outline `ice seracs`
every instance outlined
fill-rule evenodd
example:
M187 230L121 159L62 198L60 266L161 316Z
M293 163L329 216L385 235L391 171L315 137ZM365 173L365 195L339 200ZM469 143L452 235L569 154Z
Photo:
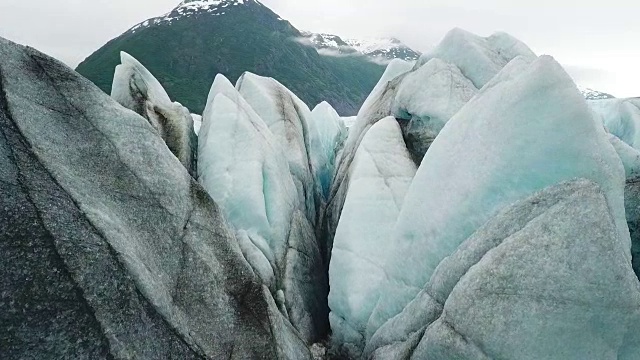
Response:
M432 142L447 121L506 65L517 57L524 62L532 62L537 56L524 44L507 34L497 33L487 38L483 38L460 29L454 29L448 33L439 45L430 52L422 55L419 61L409 69L406 63L402 63L395 60L390 63L385 74L365 102L358 114L359 122L354 129L359 134L366 130L367 125L389 115L404 120L403 131L405 140L415 162L419 164Z
M212 125L214 121L205 121L205 118L211 118L214 114L210 105L212 104L216 96L220 95L224 95L229 99L239 104L239 109L243 108L252 110L249 104L239 94L232 83L222 74L218 74L215 78L208 94L207 101L203 115L203 122L200 129L199 140L199 153L203 153L203 148L207 143L207 137L209 133L209 129ZM207 106L209 106L209 111L207 111ZM258 116L254 110L253 113ZM202 172L198 174L201 176Z
M329 257L336 230L349 185L350 168L358 148L367 131L379 120L391 115L391 103L398 77L411 70L412 64L402 60L396 59L390 62L382 76L367 99L366 99L355 120L349 128L349 132L343 146L336 155L336 162L332 184L329 191L326 206L321 214L321 221L317 224L320 237L326 239L327 257Z
M622 248L630 248L629 235L625 220L623 199L624 175L622 164L609 142L602 126L597 122L570 78L558 63L549 57L543 56L529 65L523 62L508 66L446 124L428 151L412 183L395 227L393 239L395 245L386 258L385 268L388 278L381 291L382 295L369 323L368 333L373 333L387 320L399 313L427 282L440 262L449 255L480 226L502 208L537 191L560 182L579 177L590 179L600 185L608 202L617 231L616 241L621 243ZM624 256L630 261L631 257L628 251ZM573 136L578 131L581 137Z
M342 147L347 136L348 132L344 122L330 104L326 102L322 102L315 107L311 113L311 132L310 149L315 180L320 189L322 200L327 201L329 194L335 169L336 155Z
M625 213L630 234L631 244L632 266L636 274L640 279L640 152L625 143L615 136L610 134L609 139L620 158L625 169L626 177L625 193L624 197L625 205Z
M407 121L403 132L407 145L415 161L419 164L430 145L449 119L459 111L478 91L470 80L465 77L456 66L435 58L416 70L409 73L405 76L397 87L395 96L391 104L391 111L395 118Z
M495 75L512 59L519 58L519 62L525 63L533 61L536 57L526 46L508 35L499 33L485 39L458 29L450 32L440 45L431 53L423 55L418 63L414 64L396 59L390 62L381 78L361 107L355 123L350 127L349 135L338 158L336 172L323 225L325 232L329 238L333 237L348 185L348 169L362 139L371 126L381 119L391 115L402 121L403 136L414 161L419 164L430 145L449 119L476 94L478 90ZM466 51L471 48L475 51Z
M194 130L195 134L198 135L202 124L202 116L197 114L191 114L192 120L193 118Z
M404 143L399 125L393 117L388 117L376 123L366 134L357 152L350 170L349 188L334 240L329 272L330 286L329 302L332 333L332 341L345 345L350 343L355 349L364 347L366 325L379 296L380 283L385 280L384 260L387 254L394 245L390 238L407 190L416 170Z
M317 133L308 131L307 121L312 121L308 107L302 116L298 111L303 104L283 86L269 78L246 73L236 86L251 99L251 103L222 75L216 76L209 95L200 135L198 180L221 207L227 218L237 231L242 251L256 273L270 290L281 312L292 324L307 342L317 341L327 329L327 283L323 250L317 240L314 228L317 194L313 165L330 165L319 160L329 158L333 149L326 149L318 136L318 142L311 139ZM328 124L329 130L322 133L329 137L339 136L331 131L337 124Z
M440 263L421 296L411 304L418 312L404 312L389 323L414 324L408 327L382 327L371 341L379 346L367 349L374 359L383 358L377 355L408 352L412 358L446 359L545 358L636 358L638 349L638 337L630 334L638 329L637 320L640 315L640 293L638 283L624 254L628 250L622 242L616 240L618 231L605 194L596 183L582 179L563 183L549 187L504 209L479 229L450 256ZM391 330L396 330L395 338L388 335ZM594 274L592 268L604 269Z
M177 160L148 120L120 105L90 82L61 63L34 50L0 39L0 226L0 248L3 254L2 319L2 358L69 358L214 359L228 357L230 353L239 358L311 358L306 344L278 310L272 298L243 257L234 235L218 207Z
M615 99L595 100L587 102L600 119L609 132L636 149L640 149L640 98L630 98L626 99Z
M295 204L295 187L288 171L288 167L281 148L277 146L266 125L247 103L229 98L223 93L218 93L207 106L204 113L204 125L199 146L199 161L198 180L221 208L232 225L237 229L246 231L246 235L263 253L277 273L279 264L276 259L282 259L286 250L286 241Z
M499 32L485 38L459 28L450 31L436 48L422 55L418 61L416 67L422 66L432 59L437 58L457 66L465 76L471 80L476 88L480 89L499 72L509 62L518 56L522 56L533 60L537 56L522 42L508 34Z
M157 79L141 64L134 58L125 52L121 52L121 64L116 67L112 87L111 96L120 104L146 118L149 122L158 132L172 152L191 173L195 175L196 167L195 155L197 139L194 130L194 121L188 109L177 102L172 102L164 89Z
M610 133L610 140L621 160L624 166L626 174L625 198L626 218L630 233L633 268L637 275L640 276L640 150L640 99L636 98L620 99L609 99L593 100L588 102L597 119L603 123L605 127Z
M246 72L238 80L236 86L242 96L261 117L268 126L276 140L285 150L285 155L298 192L298 197L310 222L315 223L316 219L315 197L314 193L316 189L314 184L310 148L311 133L310 125L311 111L296 95L274 79L260 76Z
M454 29L437 48L416 64L393 60L349 128L326 101L312 110L277 80L245 72L234 86L224 75L215 76L202 117L171 101L159 81L136 60L124 53L114 76L112 99L63 65L33 50L0 40L0 253L9 260L0 302L6 309L0 331L9 340L3 355L13 358L37 357L188 358L242 358L307 359L317 357L377 359L637 359L640 352L640 230L640 104L637 99L612 99L587 102L561 66L549 56L537 58L524 44L504 33L484 38ZM246 0L184 1L171 16L197 16L253 3Z
M390 103L392 102L395 95L395 87L399 82L398 78L412 70L414 64L398 59L393 59L387 66L382 76L370 94L364 102L357 115L357 120L354 129L358 135L363 135L362 133L366 127L372 125L372 123L385 117L391 115ZM394 81L392 86L391 81Z

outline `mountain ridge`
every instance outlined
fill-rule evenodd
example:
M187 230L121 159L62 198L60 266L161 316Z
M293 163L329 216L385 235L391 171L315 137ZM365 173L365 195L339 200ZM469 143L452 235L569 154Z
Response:
M408 61L416 61L420 57L421 53L412 49L400 40L394 37L366 38L359 39L355 38L344 38L338 35L326 33L316 33L308 31L302 31L303 38L309 41L312 46L319 50L332 50L339 54L360 54L368 56L375 60L387 60L400 59Z
M590 100L596 100L611 99L616 97L613 95L596 90L587 87L579 86L578 87L579 89L585 98L585 99Z
M343 38L337 35L301 31L257 0L188 0L181 2L171 11L136 24L119 36L111 40L80 63L75 70L92 81L105 92L110 93L115 66L119 64L120 52L125 51L138 59L153 72L170 95L196 114L203 111L211 84L218 73L225 74L233 83L246 71L277 79L297 94L311 108L323 101L327 101L343 116L354 116L381 76L388 61L398 58L412 62L421 55L395 38L362 40ZM583 95L588 99L607 99L612 95L584 88Z
M371 60L368 56L357 54L347 57L323 56L314 48L294 41L302 36L301 32L277 14L256 0L203 0L183 2L166 14L143 21L107 43L80 63L76 70L92 81L105 92L110 93L114 70L119 61L119 53L124 50L140 61L155 75L171 97L196 113L202 113L213 78L220 72L234 82L246 71L277 79L297 94L310 108L326 100L342 115L354 115L384 71L384 66Z

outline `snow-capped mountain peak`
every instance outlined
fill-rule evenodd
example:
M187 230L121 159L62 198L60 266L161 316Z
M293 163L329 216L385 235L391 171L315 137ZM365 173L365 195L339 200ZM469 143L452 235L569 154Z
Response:
M184 0L177 6L175 10L181 9L190 10L200 10L204 9L206 10L218 7L224 8L230 6L247 5L250 3L258 3L254 0Z
M303 37L310 41L312 45L318 49L328 49L335 50L341 53L358 53L376 58L381 58L389 60L397 58L409 61L414 61L419 58L420 53L413 50L396 38L386 38L350 39L331 34L322 33L302 32Z
M361 39L344 39L349 45L362 52L367 53L379 50L383 50L393 48L393 47L404 46L401 41L395 38L365 38Z
M384 57L390 59L399 58L412 61L418 59L421 54L413 50L396 38L390 37L392 38L380 38L358 39L346 39L345 41L352 47L362 53L377 57Z
M586 99L589 100L598 100L615 98L613 95L595 90L588 88L580 86L578 86L578 88Z
M176 20L194 15L205 14L215 16L225 15L229 11L236 7L257 5L264 6L256 0L184 0L176 7L171 11L163 15L156 18L150 19L138 24L128 31L134 33L141 28L145 28L154 25L158 25L162 24L169 25Z
M340 37L336 35L323 33L314 33L302 31L302 35L310 41L317 48L337 48L351 46L346 42Z

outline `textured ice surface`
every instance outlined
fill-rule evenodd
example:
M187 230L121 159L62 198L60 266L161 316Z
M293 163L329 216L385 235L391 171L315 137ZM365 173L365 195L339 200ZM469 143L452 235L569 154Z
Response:
M245 102L233 100L219 92L205 108L203 132L200 138L198 180L221 208L229 221L236 229L246 230L247 235L276 269L276 259L282 259L286 250L286 241L290 226L290 221L295 205L295 190L282 149L276 144L270 131L259 116Z
M627 99L614 99L596 100L588 101L589 105L596 113L602 121L608 131L629 145L640 150L640 99L636 98L631 98Z
M621 160L623 165L625 169L625 173L628 180L640 177L640 151L637 150L621 140L617 137L615 135L609 134L609 138L610 142L613 146Z
M246 72L240 78L237 82L236 87L240 93L265 122L275 137L276 142L283 146L286 159L298 192L298 198L304 206L309 221L315 223L316 219L315 198L314 193L316 189L313 176L311 148L310 144L311 134L310 123L311 111L296 95L274 79L260 76Z
M401 359L409 359L411 355L421 339L428 325L435 321L442 313L444 302L439 302L430 295L427 289L423 289L403 310L402 312L388 321L374 333L368 341L363 353L363 358L386 359L386 358Z
M207 103L203 112L203 121L199 133L199 147L201 148L203 143L206 143L206 138L209 133L209 128L211 124L210 120L205 122L206 118L211 118L215 115L212 111L211 106L209 109L209 114L207 114L206 106L210 106L213 102L216 96L220 94L224 95L229 99L240 104L240 106L245 107L244 105L250 106L246 102L239 94L231 82L222 74L218 74L215 78L208 95L207 99ZM253 114L257 115L254 110Z
M112 87L111 96L119 103L125 107L132 110L146 118L149 122L158 132L172 152L190 172L194 175L196 171L195 156L197 139L194 129L194 122L188 109L176 102L172 102L163 87L153 75L141 64L134 58L125 52L121 52L121 64L116 67Z
M341 118L346 128L349 129L354 125L357 119L357 116L352 116L348 117L343 117Z
M456 66L434 58L415 71L408 73L399 84L393 101L391 105L391 111L394 117L408 121L404 134L407 146L418 164L439 132L450 118L462 108L478 91L470 80L465 77Z
M438 298L447 296L442 315L428 329L413 355L414 359L476 359L481 358L544 359L637 359L639 350L640 286L627 261L628 245L618 240L619 229L611 213L611 204L599 186L589 181L581 180L551 188L513 206L492 220L468 240L448 259L441 263L431 282L431 292Z
M628 179L625 189L625 207L627 222L629 228L631 243L632 266L634 271L640 280L640 180L637 175L635 177Z
M315 181L312 173L300 172L292 174L289 160L299 160L300 156L287 152L298 151L309 153L304 136L286 141L287 133L276 136L254 109L223 75L218 75L212 86L204 113L199 145L199 180L224 211L229 221L237 230L243 253L255 272L276 297L279 309L291 322L306 341L316 341L326 328L327 309L326 300L328 283L321 249L316 241L313 212L308 212L306 206L315 202ZM256 86L261 95L269 95L261 100L259 96L253 99L264 114L271 117L274 129L288 132L288 127L301 122L287 113L288 118L273 119L278 103L260 104L259 100L275 102L282 100L270 98L272 88ZM288 89L277 87L277 91L288 95ZM292 143L304 147L297 150L289 147ZM268 84L272 84L271 79L259 78ZM296 178L296 174L305 175L306 179Z
M391 239L393 226L402 206L405 194L415 173L416 168L406 149L398 122L392 117L388 117L376 123L366 134L357 152L351 168L349 189L335 237L329 273L330 285L329 303L333 342L341 344L350 343L360 348L364 347L364 337L366 325L376 303L380 286L385 279L384 260L389 251L394 245Z
M613 135L609 135L611 142L621 159L625 169L626 174L625 199L625 212L631 240L631 244L632 266L637 276L640 278L640 152L625 143Z
M420 291L442 259L449 255L480 226L502 208L543 188L575 177L585 177L598 183L603 189L612 212L621 242L630 248L630 242L623 209L623 194L624 174L622 165L603 128L593 117L584 99L562 67L550 57L543 56L527 67L520 63L508 67L448 122L427 153L408 192L392 238L395 245L387 255L385 269L389 278L381 290L382 296L369 324L368 333L372 334L385 321L398 313ZM630 253L624 254L630 262Z
M195 114L191 114L191 116L193 120L194 127L194 131L196 135L199 135L200 129L202 125L202 116L200 115Z
M620 358L634 359L638 348L637 324L640 314L640 288L626 259L624 244L617 239L617 230L607 201L599 186L587 180L578 180L552 186L506 208L479 229L450 256L440 263L427 286L402 312L378 330L366 347L365 356L384 360L388 354L402 353L405 359L482 359L511 358L515 359Z
M477 88L481 88L488 82L511 60L519 56L523 56L532 60L537 57L525 44L505 33L499 32L485 38L457 28L450 31L436 48L429 52L422 55L418 61L416 67L422 66L435 57L457 66L466 77L470 79Z
M453 115L475 95L478 91L470 80L465 77L455 65L448 64L442 60L435 58L430 61L415 71L406 75L398 87L396 95L392 105L392 113L396 118L409 120L413 117L417 117L426 121L430 121L441 128Z
M313 130L310 143L311 147L310 151L313 163L314 175L316 181L320 187L321 196L326 200L328 197L335 169L335 164L337 151L342 148L344 142L348 134L345 124L331 105L326 102L322 102L315 107L311 114L311 129Z
M401 75L411 71L414 65L413 63L398 59L393 59L387 66L383 74L363 104L358 114L358 117L362 117L377 100L377 99L384 90L389 82Z
M411 71L413 64L399 59L393 59L387 66L382 76L370 94L364 102L359 111L357 116L357 120L353 127L352 131L360 135L371 123L390 115L390 107L380 99L385 98L385 93L389 93L389 83L400 76ZM390 92L395 95L395 91Z
M154 104L170 104L171 100L159 81L141 64L134 57L124 52L120 52L121 64L116 67L112 88L111 95L118 103L138 113L145 111L143 107L145 105L144 101L148 101Z
M89 81L61 63L34 50L0 39L0 251L2 255L2 276L0 338L2 359L187 359L250 358L310 358L296 332L282 326L286 322L243 258L241 251L219 208L185 170L147 120L118 104ZM290 356L282 356L282 349L293 349Z
M412 70L412 64L399 59L395 59L388 64L381 78L363 104L357 115L355 123L349 128L349 134L340 162L340 168L339 173L344 173L350 165L354 155L367 130L377 121L391 115L391 103L395 94L395 84L400 83L398 78ZM394 85L390 86L391 82Z
M328 329L328 308L326 300L328 292L328 282L326 270L328 266L327 244L318 241L315 229L319 209L324 202L322 182L317 176L322 176L324 163L327 157L317 151L323 149L321 135L326 129L317 127L309 109L298 97L276 80L246 72L242 75L235 85L240 94L260 116L264 121L273 135L275 141L282 149L294 187L295 210L290 219L290 225L286 240L287 244L285 256L282 260L280 281L286 302L286 308L294 325L301 332L304 339L308 341L320 340L318 336Z
M329 195L329 199L322 225L322 232L329 241L333 239L345 198L349 182L349 170L357 150L363 138L370 127L378 121L391 115L391 103L395 94L395 88L404 74L411 70L411 64L401 60L394 60L387 67L382 77L359 111L356 121L349 129L349 134L342 149L338 154L334 179ZM331 248L331 242L327 246Z

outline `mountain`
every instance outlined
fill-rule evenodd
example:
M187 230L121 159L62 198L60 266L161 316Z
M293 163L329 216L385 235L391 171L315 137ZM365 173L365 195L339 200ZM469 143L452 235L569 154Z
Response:
M578 86L579 89L583 95L587 100L595 100L610 99L615 98L613 95L595 90L588 88Z
M135 57L155 75L171 97L184 105L193 112L202 113L208 92L216 74L221 73L234 82L246 71L275 78L296 93L307 105L312 106L326 100L342 115L354 115L383 72L385 67L364 55L356 54L347 57L323 56L315 49L296 40L303 37L302 33L285 20L256 0L203 0L199 1L184 1L167 14L144 21L109 42L82 62L76 70L92 81L105 92L110 93L115 66L119 63L121 50Z
M390 60L397 58L409 61L414 61L418 59L421 54L417 52L401 42L401 41L395 38L374 38L372 39L347 39L346 42L352 47L364 54L375 57L382 57Z
M404 44L399 40L395 38L348 39L344 39L337 35L322 33L303 32L304 39L309 40L314 47L319 50L330 50L335 51L341 54L360 54L372 57L377 60L392 60L397 58L408 61L415 61L419 58L421 54Z

